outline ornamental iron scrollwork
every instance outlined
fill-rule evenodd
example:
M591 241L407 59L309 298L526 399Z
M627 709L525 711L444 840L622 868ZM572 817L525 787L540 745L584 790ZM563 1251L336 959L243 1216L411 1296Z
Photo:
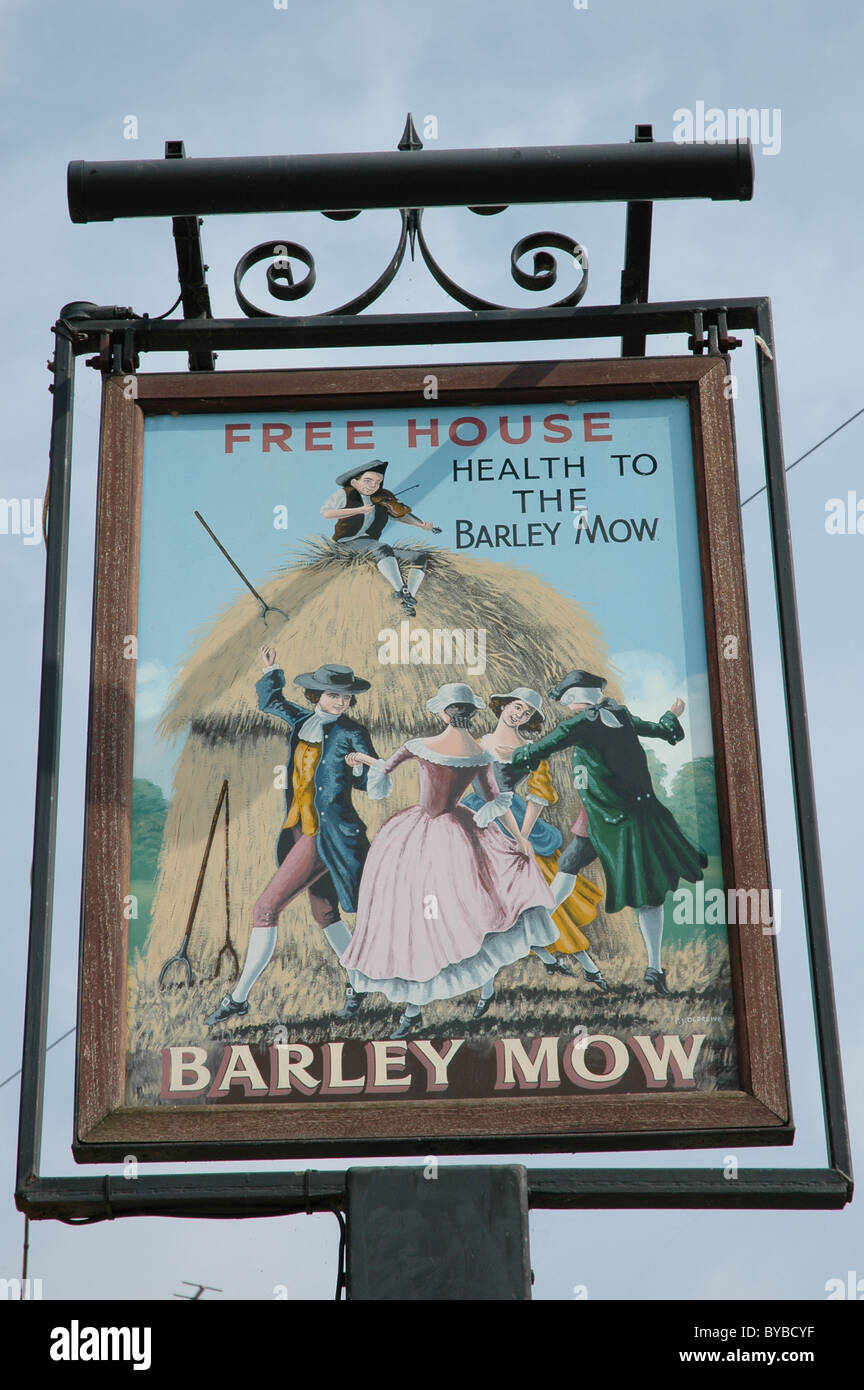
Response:
M375 302L395 279L409 246L412 262L417 247L433 279L450 297L470 310L502 310L519 313L518 307L486 300L457 283L433 257L422 228L423 208L400 209L401 227L398 243L387 265L375 281L359 295L341 305L314 316L321 317L358 314ZM288 239L261 243L243 254L234 270L235 297L245 316L263 318L280 316L253 303L242 290L242 281L249 270L264 260L273 260L266 273L268 290L273 297L284 302L302 299L312 291L317 280L313 254L305 247ZM584 246L566 233L539 232L521 238L511 249L510 270L513 281L526 291L541 292L550 289L558 279L558 260L550 251L564 252L581 272L579 283L571 293L546 308L576 307L583 297L588 285L588 255ZM398 148L403 151L423 148L409 114ZM324 211L323 215L339 222L360 216L361 209ZM479 216L492 216L506 210L506 205L470 206L469 210ZM523 270L519 261L530 252L534 253L532 271ZM306 272L298 281L292 270L292 260L306 267Z
M316 281L315 263L312 254L300 244L286 240L282 242L265 242L251 249L238 262L234 272L235 296L240 307L248 317L276 317L279 316L252 303L242 291L241 282L247 271L260 262L272 257L274 262L267 270L267 282L271 295L282 300L294 300L302 298L310 293ZM380 297L394 279L403 260L408 242L409 212L401 210L402 226L398 244L388 264L373 284L353 299L321 316L349 315L359 313ZM292 258L307 266L307 274L299 281L294 280L290 263Z
M245 253L234 270L234 287L238 305L248 317L276 317L280 315L254 304L242 290L242 280L250 269L264 260L273 259L266 272L268 290L273 297L282 301L295 301L308 296L316 282L315 259L306 247L287 240L261 243ZM321 317L357 314L376 301L395 279L410 242L416 244L424 262L438 285L454 300L471 310L512 310L516 307L484 299L457 283L436 260L429 247L422 229L422 209L401 209L402 224L399 241L390 261L376 280L358 296L335 308L322 312ZM564 252L581 271L580 281L572 292L548 307L575 307L584 296L588 281L588 256L584 246L567 234L549 231L535 233L520 239L512 248L510 260L511 278L523 289L538 292L550 289L558 279L558 260L547 248ZM530 251L534 252L533 271L524 270L519 263ZM302 279L295 279L291 266L292 260L307 267Z

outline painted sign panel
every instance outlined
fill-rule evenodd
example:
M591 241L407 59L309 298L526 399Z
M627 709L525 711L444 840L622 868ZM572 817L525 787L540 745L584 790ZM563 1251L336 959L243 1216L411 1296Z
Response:
M103 459L103 509L122 478L135 540L123 588L128 631L118 634L107 545L97 587L97 647L124 637L122 828L114 823L116 907L124 943L110 947L118 986L110 1086L79 1095L79 1150L137 1137L159 1154L187 1147L267 1145L267 1152L387 1152L426 1137L442 1149L611 1146L718 1142L717 1130L788 1139L772 956L780 910L766 879L751 704L732 459L720 361L679 363L549 364L541 387L506 365L387 372L249 374L178 405L175 378L141 378ZM760 994L766 1092L753 1082L752 1031L740 1022ZM88 880L107 847L91 825ZM105 1019L92 1025L94 1048L106 1052ZM84 931L98 934L93 890ZM732 784L747 814L732 817ZM94 741L104 741L96 695Z

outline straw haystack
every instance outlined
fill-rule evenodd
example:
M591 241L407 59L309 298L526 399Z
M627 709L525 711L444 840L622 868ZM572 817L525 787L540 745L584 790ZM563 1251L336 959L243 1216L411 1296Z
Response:
M182 939L212 815L223 778L230 786L230 877L232 937L242 964L254 902L275 870L274 846L283 817L283 791L274 782L286 756L285 724L258 711L254 687L261 671L260 645L272 645L286 674L286 697L304 701L292 678L329 661L347 664L372 683L351 713L367 727L379 754L386 757L406 740L441 729L425 703L444 681L468 680L481 697L520 684L543 690L573 666L609 673L608 657L600 632L584 609L530 572L509 565L433 549L411 628L486 629L486 672L469 676L462 667L427 664L387 665L379 663L380 630L398 627L405 614L372 563L316 538L259 591L290 618L271 612L263 620L248 594L238 599L202 634L173 687L159 730L166 738L187 734L177 765L161 855L143 976L151 982ZM340 1002L345 977L309 915L305 894L282 914L277 952L267 974L280 991L281 1017L308 1014L312 979L321 982L323 1010ZM221 827L210 858L188 951L204 1003L219 995L220 985L210 983L225 935L224 853ZM628 910L608 918L602 912L587 930L598 962L628 955L639 937L634 914ZM416 769L409 765L396 776L393 797L374 803L358 792L354 799L371 837L390 814L417 801ZM581 807L572 785L570 753L555 755L551 769L561 799L548 816L566 833ZM535 961L510 967L508 982L545 983ZM471 729L478 737L493 725L491 713L480 712ZM555 723L557 708L547 701L547 729ZM603 883L596 863L587 875ZM621 695L611 675L609 693Z

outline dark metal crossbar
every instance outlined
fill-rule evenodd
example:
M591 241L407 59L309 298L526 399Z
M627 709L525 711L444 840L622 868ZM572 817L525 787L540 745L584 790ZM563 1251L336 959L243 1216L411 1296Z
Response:
M164 1216L232 1219L288 1215L345 1209L346 1174L309 1170L302 1172L149 1176L140 1174L132 1181L119 1176L41 1179L27 1192L26 1209L31 1219L98 1221L128 1216ZM539 1168L528 1172L529 1206L533 1209L707 1209L715 1207L837 1210L849 1200L848 1184L832 1170L806 1169L787 1171L782 1185L777 1181L783 1170L739 1169L736 1180L725 1180L722 1170Z
M754 175L752 147L747 139L714 144L658 142L596 145L421 151L413 148L373 153L110 161L69 163L67 186L71 221L81 223L131 217L451 206L469 206L699 198L745 200L752 198Z
M189 321L133 319L122 314L111 319L109 306L87 306L88 318L77 318L79 305L66 306L61 312L60 324L72 337L77 353L96 349L103 334L120 347L126 338L137 353L185 351L189 348L216 347L223 351L415 345L424 347L431 344L615 338L627 334L654 335L676 333L695 334L697 314L717 325L723 315L729 329L761 331L757 326L761 309L769 300L749 298L659 303L529 309L387 315L324 315L301 318L216 319ZM126 358L122 370L135 370L130 356Z

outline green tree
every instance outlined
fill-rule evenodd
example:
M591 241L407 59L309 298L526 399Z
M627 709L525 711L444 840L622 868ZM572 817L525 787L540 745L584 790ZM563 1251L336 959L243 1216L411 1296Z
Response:
M150 781L143 779L133 779L132 820L131 880L153 880L155 876L168 806L161 789Z
M700 757L686 764L678 771L672 784L671 793L668 803L684 834L694 843L700 845L708 855L720 855L720 838L716 791L715 766L713 757Z

